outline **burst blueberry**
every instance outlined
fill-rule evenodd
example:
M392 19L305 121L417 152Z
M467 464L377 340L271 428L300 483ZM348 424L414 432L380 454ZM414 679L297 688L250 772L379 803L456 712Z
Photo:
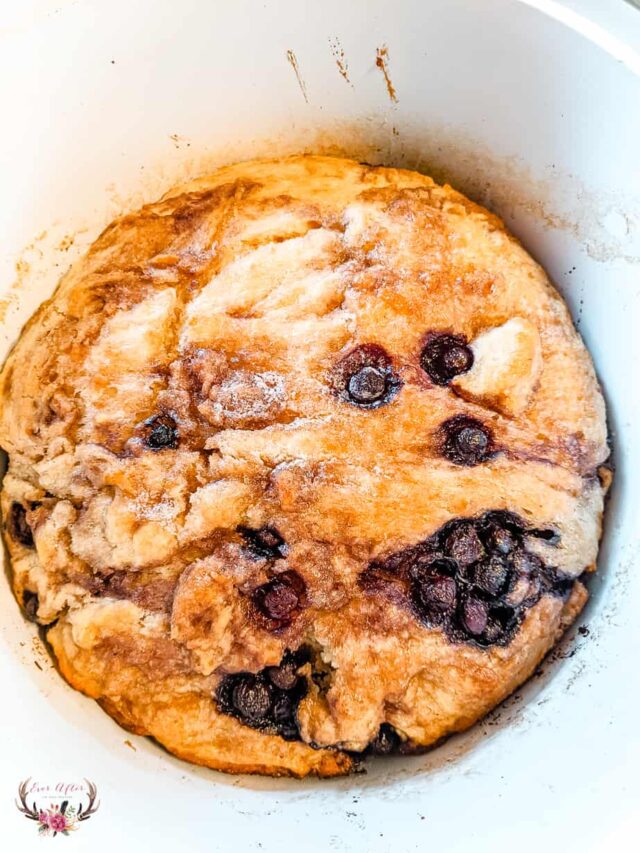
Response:
M237 528L238 532L242 537L250 554L257 558L263 558L269 560L276 560L284 558L288 554L288 549L284 539L275 527L271 526L265 526L257 529L253 529L245 526L241 526Z
M286 571L264 584L256 588L252 594L252 599L257 610L268 619L281 625L286 625L292 620L296 612L302 605L306 589L303 579L295 571Z
M360 345L349 351L335 366L331 375L331 384L338 397L345 401L364 409L373 409L390 402L400 389L402 383L393 368L391 358L384 348L376 344L369 343Z
M21 503L14 501L11 505L9 512L7 523L7 528L11 537L24 546L30 548L34 547L34 542L33 533L27 520L26 509Z
M147 420L144 425L145 429L145 435L144 439L147 446L151 449L155 451L166 449L175 449L178 445L178 431L177 424L174 418L167 414L159 414Z
M441 452L447 459L455 464L463 466L473 466L483 463L495 455L495 451L492 433L490 429L477 419L463 415L458 415L449 419L442 424L439 431Z
M473 365L474 357L465 337L461 335L455 335L445 333L430 335L421 353L420 362L422 367L434 383L441 386L446 386L457 376L466 373Z

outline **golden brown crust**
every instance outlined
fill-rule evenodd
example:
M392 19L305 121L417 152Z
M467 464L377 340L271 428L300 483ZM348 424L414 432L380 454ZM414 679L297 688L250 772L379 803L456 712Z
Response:
M603 402L591 363L563 303L542 272L492 214L421 174L321 157L297 157L233 165L168 193L162 200L111 224L24 329L0 376L0 442L11 458L1 497L17 599L44 625L64 677L130 730L151 735L182 758L229 772L332 776L346 772L385 722L408 743L423 747L472 724L526 679L583 605L586 592L574 579L595 562L606 481L596 473L608 456ZM553 529L561 544L518 533L541 560L543 588L520 612L518 628L488 648L424 618L416 611L414 574L390 582L391 593L362 585L368 571L432 539L453 518L482 518L491 509L516 513L528 530ZM299 739L284 740L273 728L245 725L221 703L221 686L229 673L260 673L302 646L308 653L298 670L307 694L296 698ZM431 335L446 333L467 341L474 358L471 369L440 385L424 367L423 353ZM385 374L389 397L372 407L354 405L340 382L362 346ZM445 423L462 416L478 420L492 433L491 455L466 467L448 457ZM266 615L260 594L293 577L295 608L284 618ZM284 551L268 558L252 550L243 530L277 529Z

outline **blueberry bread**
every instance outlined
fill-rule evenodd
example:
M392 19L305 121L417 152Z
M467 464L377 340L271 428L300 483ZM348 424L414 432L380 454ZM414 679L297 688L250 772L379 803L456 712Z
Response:
M228 772L328 776L346 774L372 753L413 753L473 724L525 680L586 603L585 573L594 571L608 474L605 408L592 365L564 304L543 273L496 217L446 186L414 172L363 165L343 159L303 156L233 165L181 187L109 226L25 328L1 375L0 443L10 457L1 497L14 592L26 616L43 626L63 676L131 731L152 736L181 758Z

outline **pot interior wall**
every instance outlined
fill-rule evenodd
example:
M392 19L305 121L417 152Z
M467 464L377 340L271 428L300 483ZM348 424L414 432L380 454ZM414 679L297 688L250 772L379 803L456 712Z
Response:
M638 432L639 386L631 371L640 354L636 327L640 311L640 200L638 79L631 69L580 32L580 21L560 22L531 3L501 0L306 2L249 2L89 0L52 6L0 37L0 62L5 130L0 137L0 230L4 250L0 260L0 354L4 355L35 307L51 293L59 276L116 214L156 197L178 180L197 175L221 162L303 150L342 153L372 162L413 167L449 182L501 215L562 291L593 356L608 399L617 471L593 599L583 619L590 636L571 634L540 675L483 723L424 757L372 764L366 777L331 783L234 780L178 762L147 741L125 734L93 704L61 683L32 627L24 623L3 582L0 669L11 686L0 713L5 724L30 731L28 742L9 740L4 762L29 774L96 775L120 823L135 826L126 793L135 787L157 820L170 808L176 824L211 829L215 821L221 839L233 838L240 814L246 849L281 849L297 828L310 840L333 837L336 851L366 841L368 851L391 849L393 834L412 839L428 824L430 841L457 850L452 834L463 802L466 823L491 836L496 849L540 813L535 840L568 832L569 822L556 813L555 790L563 791L563 808L584 816L598 809L611 775L621 790L625 777L617 759L638 749L628 678L624 654L640 640L630 601L638 586L638 486L631 473L640 467ZM623 822L627 803L622 789L606 818L607 828ZM487 791L509 821L497 821L486 805ZM583 824L573 828L572 844L591 841Z

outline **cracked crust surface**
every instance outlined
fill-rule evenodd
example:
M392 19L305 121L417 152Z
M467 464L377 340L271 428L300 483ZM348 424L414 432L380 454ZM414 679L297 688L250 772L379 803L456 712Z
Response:
M587 590L577 578L595 567L605 487L597 472L608 457L604 405L588 354L572 325L567 309L547 278L495 216L423 175L321 156L237 164L186 185L108 227L28 324L2 371L0 442L10 457L1 500L16 598L44 626L64 677L132 731L152 736L186 760L233 772L328 776L348 773L385 722L414 749L472 725L527 678L584 604ZM516 513L530 528L555 530L559 544L531 538L527 547L572 584L564 596L545 592L528 608L509 643L488 646L453 640L400 599L363 589L360 579L372 563L421 543L454 518L477 518L491 509ZM296 709L297 739L288 739L226 713L215 697L228 674L261 672L300 647L310 650L300 672L306 691ZM365 344L383 349L395 385L379 406L356 405L335 388L338 365ZM479 464L459 465L442 455L441 424L464 414L491 430L494 452ZM473 366L448 384L433 382L420 361L425 339L434 332L463 336L473 353ZM257 612L255 592L288 571L304 584L294 616L276 619ZM245 530L275 529L286 545L275 561L247 546Z

